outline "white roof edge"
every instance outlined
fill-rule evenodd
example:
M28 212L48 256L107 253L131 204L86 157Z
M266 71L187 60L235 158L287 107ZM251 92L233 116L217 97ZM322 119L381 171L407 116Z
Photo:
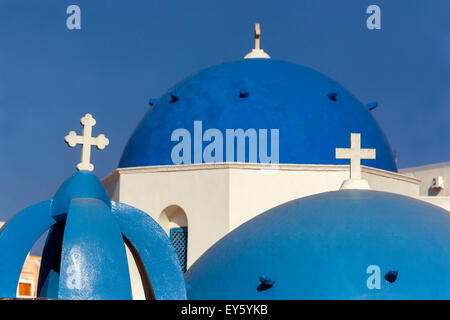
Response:
M399 169L399 173L406 172L417 171L435 168L450 166L450 161L446 161L448 162L443 162L425 165L412 167L407 168Z
M145 173L150 172L161 172L180 171L201 170L224 169L272 170L288 171L292 170L319 171L348 171L349 165L317 164L281 164L259 163L222 162L220 163L202 163L175 165L166 165L146 166L122 168L117 168L101 180L106 182L121 174ZM415 184L419 184L421 180L404 174L361 165L362 172L390 178L394 178Z

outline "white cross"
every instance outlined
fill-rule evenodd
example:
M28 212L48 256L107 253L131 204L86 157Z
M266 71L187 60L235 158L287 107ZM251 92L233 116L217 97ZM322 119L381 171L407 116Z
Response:
M336 159L350 159L350 180L355 179L361 179L361 168L360 159L376 159L376 149L361 149L361 137L360 133L351 133L351 148L336 148L335 155Z
M77 166L77 170L82 170L93 171L94 167L90 162L91 146L96 146L98 150L102 150L109 144L109 140L102 133L96 137L92 137L92 128L96 123L96 121L89 112L88 114L81 118L80 122L83 127L83 136L78 136L75 131L70 131L68 135L64 139L69 147L74 147L78 144L82 144L82 149L81 162Z

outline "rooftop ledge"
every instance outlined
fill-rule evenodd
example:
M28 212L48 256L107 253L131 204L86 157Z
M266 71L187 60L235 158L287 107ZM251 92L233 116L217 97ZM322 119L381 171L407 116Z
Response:
M161 172L192 171L201 170L230 169L261 170L297 171L334 171L349 171L349 165L326 165L304 164L280 164L227 162L225 163L203 163L176 165L168 165L148 166L138 167L118 168L102 180L106 184L110 179L114 179L117 175L124 174L148 173ZM419 184L422 180L406 175L402 174L362 165L362 173L370 174L403 181L415 184Z
M403 172L408 173L414 171L420 171L425 170L438 168L442 168L450 166L450 161L448 161L446 162L436 163L425 165L418 166L405 168L399 169L400 174L401 173Z

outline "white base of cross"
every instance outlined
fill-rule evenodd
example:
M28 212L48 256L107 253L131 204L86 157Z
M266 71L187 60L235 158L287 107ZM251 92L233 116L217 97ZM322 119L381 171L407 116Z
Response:
M344 181L340 188L341 190L350 189L359 189L366 190L370 189L370 187L368 181L364 179L349 179Z
M265 51L261 49L252 49L252 51L245 56L244 59L261 58L266 59L270 59L270 57Z
M255 47L251 52L247 54L244 58L245 59L259 58L270 59L270 56L260 48L260 38L261 34L260 25L261 24L257 23L255 25Z

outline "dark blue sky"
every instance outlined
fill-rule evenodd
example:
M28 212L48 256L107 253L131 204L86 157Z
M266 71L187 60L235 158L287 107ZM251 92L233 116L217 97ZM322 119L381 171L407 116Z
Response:
M309 66L337 80L363 102L379 101L379 106L373 113L384 130L393 148L399 155L399 167L450 161L450 0L421 1L407 0L383 1L348 0L242 1L227 0L181 1L128 1L0 0L0 6L0 189L0 220L6 219L28 205L51 197L62 182L73 173L80 156L80 148L68 149L62 138L71 130L82 131L78 121L85 112L91 112L98 121L93 134L105 133L111 143L102 153L93 148L92 161L95 165L97 174L101 179L116 168L123 148L136 125L148 108L148 99L158 97L177 82L205 67L231 60L241 59L253 46L254 22L260 22L262 29L262 47L274 58ZM371 4L380 5L382 12L382 31L371 31L366 28L366 8ZM71 3L81 6L82 29L71 31L66 28L66 9Z

